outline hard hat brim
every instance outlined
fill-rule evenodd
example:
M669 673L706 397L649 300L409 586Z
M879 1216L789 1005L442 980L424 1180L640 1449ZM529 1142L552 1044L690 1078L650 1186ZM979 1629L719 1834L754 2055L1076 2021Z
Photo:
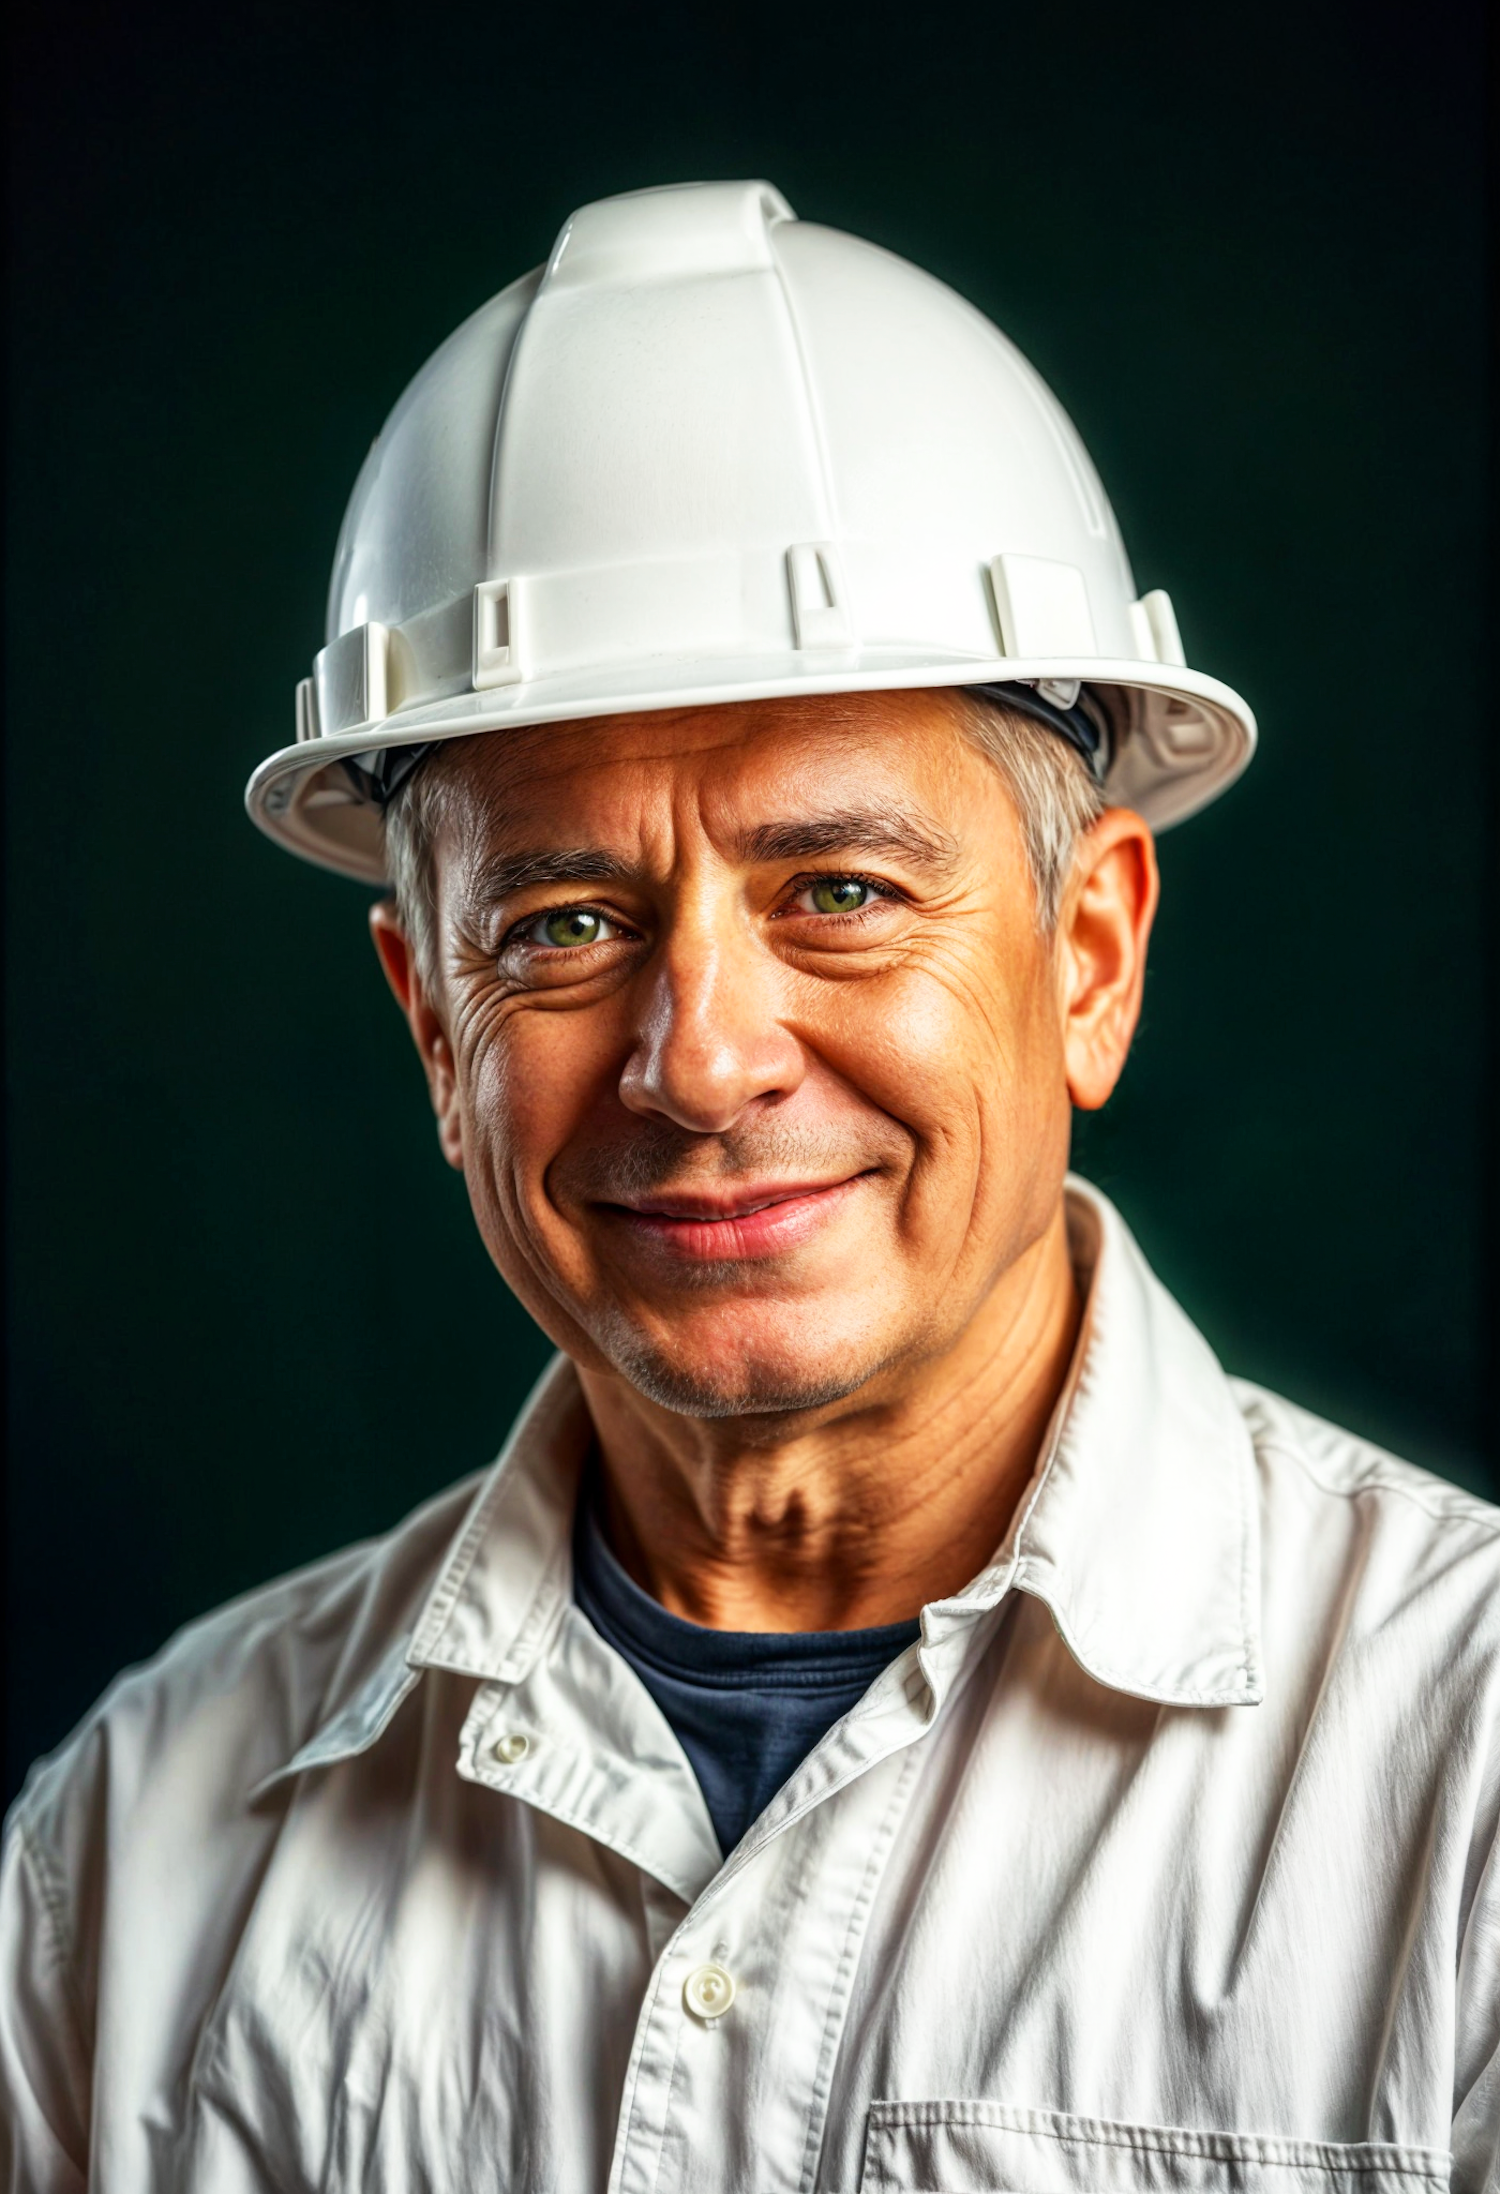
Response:
M814 663L806 654L675 664L650 659L626 669L618 664L435 700L335 735L304 740L273 753L254 773L245 791L247 811L261 831L284 847L328 870L373 884L388 883L381 811L358 791L342 761L389 747L436 743L504 730L659 710L710 707L744 701L1046 679L1079 679L1111 702L1120 720L1105 791L1112 804L1133 806L1159 831L1203 808L1245 769L1255 749L1256 723L1247 702L1225 684L1191 669L1093 657L1026 661L880 649L847 650Z

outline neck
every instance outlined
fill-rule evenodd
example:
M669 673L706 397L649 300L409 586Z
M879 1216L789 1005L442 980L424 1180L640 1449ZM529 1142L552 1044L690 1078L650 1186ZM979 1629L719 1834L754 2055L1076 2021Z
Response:
M606 1535L627 1571L670 1612L717 1629L771 1632L860 1628L899 1622L963 1587L996 1552L1032 1470L1074 1353L1081 1316L1061 1205L1051 1226L998 1281L958 1338L941 1354L873 1383L827 1411L780 1422L684 1418L646 1399L617 1377L587 1370L580 1375L601 1446Z

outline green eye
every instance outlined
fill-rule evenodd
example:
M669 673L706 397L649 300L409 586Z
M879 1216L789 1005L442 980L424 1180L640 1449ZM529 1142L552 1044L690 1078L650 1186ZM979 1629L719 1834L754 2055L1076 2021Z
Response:
M851 877L826 877L818 880L809 887L809 896L813 910L826 915L857 911L867 904L872 896L871 887L862 880Z
M586 946L601 940L609 926L604 917L595 910L581 907L568 907L551 911L540 918L533 933L537 942L556 947L573 947Z

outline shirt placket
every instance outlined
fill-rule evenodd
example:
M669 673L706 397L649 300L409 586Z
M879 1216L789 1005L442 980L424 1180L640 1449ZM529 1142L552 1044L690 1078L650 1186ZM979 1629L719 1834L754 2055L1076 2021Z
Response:
M630 1861L679 1902L676 1926L659 1890L647 1896L652 1949L661 1946L637 2014L609 2181L610 2194L659 2194L691 2185L695 2194L758 2194L815 2187L833 2074L869 1919L920 1759L918 1747L976 1646L976 1605L940 1618L936 1645L930 1609L924 1645L900 1657L854 1710L816 1746L726 1863L722 1864L698 1782L645 1686L571 1607L558 1607L533 1665L514 1682L486 1682L476 1695L461 1738L460 1773L563 1820Z
M899 1752L874 1762L854 1781L772 1828L722 1872L689 1910L655 1968L640 2014L615 2147L610 2194L648 2194L690 2186L699 2194L756 2194L815 2187L829 2092L865 1932L919 1756L908 1737Z
M828 2104L859 1963L883 1875L903 1823L930 1731L945 1703L978 1665L1011 1578L994 1572L969 1604L931 1611L923 1647L900 1658L858 1707L821 1741L692 1906L657 1964L640 2013L615 2150L609 2194L653 2194L690 2185L696 2194L751 2194L816 2189Z

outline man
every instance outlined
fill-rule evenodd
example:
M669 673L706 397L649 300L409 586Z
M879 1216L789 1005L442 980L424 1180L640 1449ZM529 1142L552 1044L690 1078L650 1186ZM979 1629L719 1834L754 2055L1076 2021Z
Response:
M494 1469L399 1527L198 1623L111 1692L18 1802L5 1847L3 2070L14 2186L42 2189L807 2189L1286 2190L1371 2194L1495 2186L1500 2103L1498 1518L1486 1507L1223 1373L1099 1195L1066 1177L1070 1111L1107 1100L1135 1028L1157 883L1151 832L1220 790L1248 757L1253 725L1236 695L1184 666L1166 597L1137 599L1103 496L1065 420L1004 340L941 287L865 245L800 225L767 186L714 185L614 200L573 217L548 264L469 321L412 384L361 476L337 556L328 645L299 698L299 738L251 782L256 819L294 851L395 887L372 911L376 947L425 1069L440 1137L499 1271L561 1350Z

